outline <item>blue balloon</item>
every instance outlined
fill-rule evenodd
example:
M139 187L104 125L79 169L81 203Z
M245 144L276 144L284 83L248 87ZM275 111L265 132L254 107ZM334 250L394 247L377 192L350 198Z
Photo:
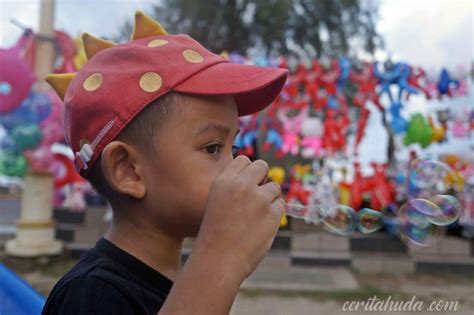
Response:
M261 57L257 57L254 62L255 65L260 66L267 67L269 64L268 59L264 56L259 56Z
M32 92L28 97L22 104L18 110L23 112L26 117L28 117L28 122L34 122L39 123L45 119L51 114L52 108L51 100L47 94Z
M0 115L0 123L4 128L10 132L16 127L21 125L33 123L33 124L37 124L44 120L51 114L52 108L52 104L50 99L48 95L43 93L31 92L28 96L17 109L4 115Z
M341 90L343 89L346 82L348 80L352 65L349 59L345 57L340 57L339 60L339 65L341 72L339 77L337 81L337 87L340 91Z
M439 94L441 95L446 94L450 94L450 87L453 83L456 87L460 87L460 82L457 80L452 79L448 71L444 68L443 68L440 74L440 76L439 81L437 86Z
M13 140L7 133L2 133L0 130L0 152L10 151L14 151L16 149Z
M390 108L390 112L392 116L392 119L390 123L390 126L394 134L399 134L407 131L408 126L408 122L401 116L402 103L395 102L391 104Z

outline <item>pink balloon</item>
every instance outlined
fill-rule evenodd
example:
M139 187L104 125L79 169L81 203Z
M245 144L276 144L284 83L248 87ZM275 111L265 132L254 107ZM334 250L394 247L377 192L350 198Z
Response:
M35 78L32 72L21 57L22 51L31 38L31 33L25 33L16 44L14 47L7 49L0 49L0 114L3 114L12 111L18 107L27 96L35 80Z

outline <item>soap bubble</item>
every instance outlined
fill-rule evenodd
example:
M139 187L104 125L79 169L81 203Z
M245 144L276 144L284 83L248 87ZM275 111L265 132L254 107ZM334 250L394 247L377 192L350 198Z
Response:
M453 196L449 195L436 195L429 199L434 204L441 210L436 216L427 216L427 220L436 225L443 226L449 225L454 222L459 218L461 210L461 205L457 198Z
M298 202L286 203L286 213L287 215L295 218L304 219L306 223L312 223L316 224L322 222L324 218L323 211L319 206L314 204L308 205L304 205Z
M420 215L424 215L430 217L434 217L442 215L442 210L434 203L433 202L426 199L416 198L417 199L412 199L407 202L408 207L409 206L408 210L411 211L415 211L419 213Z
M408 246L412 245L423 246L429 246L436 242L441 235L441 228L433 224L427 219L441 214L441 209L436 204L424 199L413 199L404 204L397 213L400 221L400 232L401 240L405 242Z
M383 227L383 212L377 211L367 208L362 208L357 214L358 219L357 224L358 230L362 233L367 234L375 232L379 230Z
M425 158L419 158L412 161L411 166L411 174L410 178L413 185L420 189L432 189L443 190L445 189L444 184L446 179L453 173L449 166L442 162Z
M351 208L347 206L343 205L338 205L329 209L324 212L324 219L323 223L326 230L333 233L345 236L349 235L355 230L356 224L356 215L355 211Z
M308 211L306 206L300 203L295 201L296 202L286 203L286 215L296 218L300 219L304 218L305 215L307 211Z

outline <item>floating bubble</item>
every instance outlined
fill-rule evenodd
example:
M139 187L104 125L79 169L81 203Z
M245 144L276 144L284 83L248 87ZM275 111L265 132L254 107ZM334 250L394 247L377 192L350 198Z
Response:
M336 205L338 206L329 209L325 211L324 215L324 219L323 223L326 230L333 233L345 236L350 235L354 230L356 226L356 215L355 211L351 208L347 206L343 205Z
M444 226L448 225L454 222L459 218L461 210L461 205L457 198L453 196L449 195L436 195L429 199L434 204L440 209L440 213L435 216L430 216L426 219L435 225Z
M383 227L383 212L377 211L367 208L362 208L357 214L357 226L358 230L362 233L367 234L375 232L379 230Z
M286 215L296 218L303 219L308 223L312 223L316 224L322 222L324 218L323 212L321 208L317 205L311 204L313 205L304 205L298 202L286 203Z
M423 158L414 160L411 164L411 174L410 178L412 183L419 189L432 189L434 188L443 189L438 186L444 186L444 183L451 173L453 173L448 165L439 161Z
M442 211L436 204L429 200L420 198L415 198L417 199L412 199L407 202L408 210L407 208L408 213L415 213L416 211L416 216L423 215L430 217L434 217L442 215Z
M296 218L301 219L303 219L307 211L308 211L306 206L297 201L293 201L295 202L286 203L286 215Z
M434 204L428 200L420 199L415 199L409 201L401 207L397 213L400 221L400 237L403 242L409 246L411 245L424 246L429 246L436 242L441 235L441 228L431 223L427 218L432 217L427 213L433 213L439 215L441 210Z

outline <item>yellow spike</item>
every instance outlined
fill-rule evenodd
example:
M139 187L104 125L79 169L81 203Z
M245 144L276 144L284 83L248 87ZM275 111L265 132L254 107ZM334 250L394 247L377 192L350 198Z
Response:
M85 52L88 60L90 60L94 55L103 50L111 47L115 45L114 43L98 38L95 37L87 33L82 34L82 39Z
M167 34L166 30L156 21L152 18L146 15L140 11L136 11L135 16L135 22L133 32L130 40L134 40L154 36L163 35Z
M67 89L68 89L69 85L72 80L76 75L76 73L63 73L61 74L49 74L45 77L45 81L50 85L51 85L56 92L59 97L63 100Z

